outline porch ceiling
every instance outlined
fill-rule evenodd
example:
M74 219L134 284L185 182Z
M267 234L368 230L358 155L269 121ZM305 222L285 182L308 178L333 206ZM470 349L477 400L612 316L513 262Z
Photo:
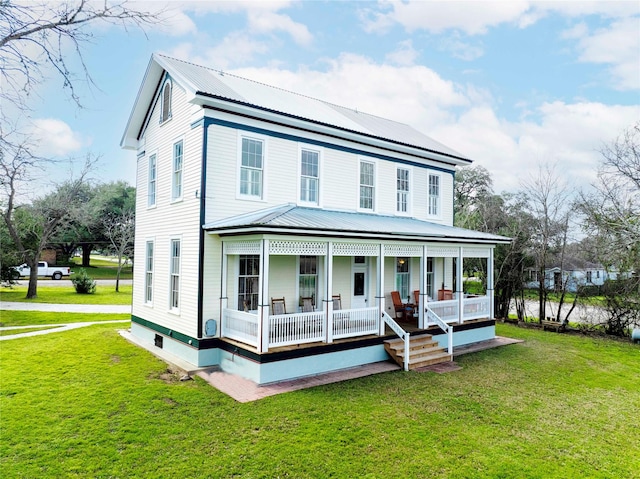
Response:
M471 230L424 221L413 218L327 210L297 206L292 203L220 220L206 224L203 227L208 233L222 235L283 233L284 234L308 234L323 236L400 239L494 244L510 242L510 238Z

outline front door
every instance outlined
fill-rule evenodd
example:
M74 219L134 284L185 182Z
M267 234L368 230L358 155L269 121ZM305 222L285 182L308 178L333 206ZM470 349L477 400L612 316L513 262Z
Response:
M364 308L368 307L368 300L367 296L368 288L368 262L366 257L362 256L357 256L353 258L352 277L352 289L351 308L354 309Z

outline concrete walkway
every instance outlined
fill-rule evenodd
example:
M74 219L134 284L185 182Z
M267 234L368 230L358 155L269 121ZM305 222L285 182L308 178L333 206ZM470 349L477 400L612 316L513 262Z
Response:
M2 318L2 310L9 311L29 311L94 314L99 313L122 314L131 314L131 305L98 305L66 304L37 303L25 302L0 302L0 322ZM0 336L0 341L47 334L71 330L96 324L119 323L129 323L129 319L121 320L82 322L50 324L39 324L20 326L0 327L0 331L18 331L14 334L4 336ZM49 328L41 330L23 333L19 333L20 329L30 329L33 328Z

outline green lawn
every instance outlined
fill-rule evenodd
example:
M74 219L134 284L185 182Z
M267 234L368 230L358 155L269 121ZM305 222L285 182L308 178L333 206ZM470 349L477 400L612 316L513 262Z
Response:
M2 310L0 313L0 326L4 327L15 326L43 325L54 324L84 322L104 321L130 319L131 314L106 314L84 313L67 313L51 312L29 311ZM26 332L23 329L18 332Z
M87 272L88 275L95 279L116 279L117 267L117 262L109 261L100 257L92 257L90 259L90 267L84 268ZM121 271L120 279L132 279L132 267L130 266L124 266ZM82 268L80 258L73 258L71 266L72 271L77 272Z
M98 285L95 293L91 294L79 294L75 292L73 285L65 286L38 286L37 292L38 298L29 300L26 299L27 286L26 283L19 286L15 286L10 289L4 288L0 290L0 300L8 302L12 302L16 301L21 302L47 303L68 304L113 304L126 305L131 304L132 296L132 285L120 285L120 292L115 292L115 286L107 285Z
M550 478L627 478L640 477L640 386L640 348L625 342L556 334L499 324L498 334L527 340L523 343L457 358L462 370L446 374L393 372L274 396L242 405L200 380L181 382L166 373L165 364L118 336L115 326L106 324L34 338L5 341L0 349L1 393L0 463L3 478L113 477L312 478L414 478L431 477L454 478Z

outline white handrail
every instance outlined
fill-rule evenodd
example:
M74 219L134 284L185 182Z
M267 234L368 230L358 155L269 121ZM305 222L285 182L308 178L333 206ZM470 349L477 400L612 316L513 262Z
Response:
M382 313L382 318L385 323L404 341L404 354L403 367L404 371L409 371L410 340L410 333L403 330L401 326L397 323L384 311Z
M427 305L425 312L429 320L433 322L443 330L447 334L448 340L448 354L451 355L453 354L453 327L449 325L444 321Z

